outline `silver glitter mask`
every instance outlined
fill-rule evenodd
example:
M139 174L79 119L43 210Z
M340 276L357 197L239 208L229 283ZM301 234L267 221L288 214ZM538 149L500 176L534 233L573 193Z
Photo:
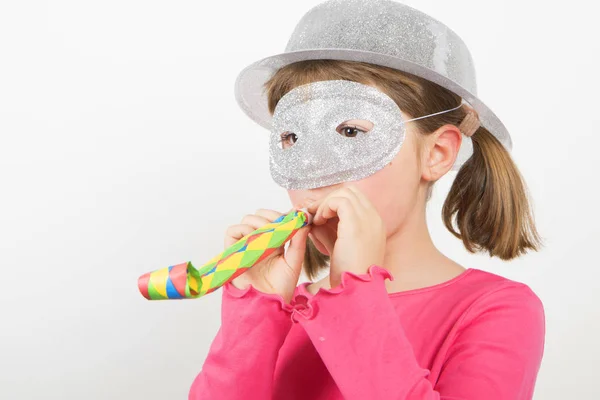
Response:
M272 177L277 184L287 189L309 189L366 178L388 165L398 153L405 138L405 122L439 114L437 113L404 121L397 104L388 96L374 87L353 81L343 80L327 80L314 82L296 87L288 92L278 101L273 115L270 142L270 169ZM346 137L342 129L345 122L353 119L370 121L374 126L368 131L360 131L356 136ZM286 148L282 144L282 134L296 134L296 141Z

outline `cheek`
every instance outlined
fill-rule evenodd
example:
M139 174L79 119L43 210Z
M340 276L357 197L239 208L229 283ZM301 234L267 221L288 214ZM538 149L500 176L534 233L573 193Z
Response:
M400 221L403 215L409 204L410 192L406 185L403 185L401 177L391 171L389 166L375 174L360 181L353 182L368 198L386 225L386 229L390 232Z
M302 202L305 198L309 196L310 192L307 190L287 190L292 206L294 207L298 204Z
M351 183L355 184L367 197L371 202L385 223L388 234L394 232L404 221L408 212L413 208L418 195L420 181L420 177L413 153L409 156L401 151L389 165L368 177Z

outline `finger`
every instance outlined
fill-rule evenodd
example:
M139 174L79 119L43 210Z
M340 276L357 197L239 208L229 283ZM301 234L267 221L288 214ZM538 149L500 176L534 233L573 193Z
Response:
M229 247L247 235L251 233L256 229L251 226L246 224L236 224L238 225L233 225L229 227L226 231L224 243L225 248Z
M356 204L352 200L347 197L336 196L331 198L322 204L314 218L313 223L317 225L325 224L330 218L338 217L342 221L346 221L352 218L356 218L358 215Z
M322 244L325 248L329 255L333 254L333 249L336 241L337 231L330 227L326 225L322 225L320 226L314 226L310 233L311 238L315 243L315 239Z
M362 217L372 222L376 219L382 222L381 216L379 212L371 201L366 195L365 193L360 190L357 186L353 185L349 185L348 188L353 191L363 206L364 214L363 212Z
M365 209L375 208L374 207L372 203L368 197L355 185L351 185L347 186L347 188L352 191Z
M260 215L251 214L247 214L249 215L244 216L241 222L241 224L246 224L258 229L268 224L272 223L272 221L265 217Z
M301 272L303 262L305 253L308 234L311 228L310 226L306 226L297 231L292 238L289 246L285 255L285 259L286 263L290 266L296 275L299 276Z
M320 206L329 199L336 196L357 197L355 193L347 188L348 187L344 187L334 191L330 193L326 196L322 198L317 200L306 206L307 210L315 216ZM358 201L357 199L357 203L359 203Z
M316 211L313 223L317 225L324 223L328 219L337 216L341 219L346 218L351 215L361 216L365 214L365 209L354 192L345 188L334 194L333 193L323 201Z

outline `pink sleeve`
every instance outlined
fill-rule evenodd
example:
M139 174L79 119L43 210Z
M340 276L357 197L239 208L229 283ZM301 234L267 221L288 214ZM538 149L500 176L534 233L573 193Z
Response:
M341 285L331 290L321 289L313 296L297 295L293 301L306 304L304 310L292 310L292 319L303 326L345 399L462 400L485 399L489 400L530 399L543 349L544 323L543 309L539 300L529 289L508 289L491 294L470 309L467 323L449 352L448 360L434 389L427 378L430 370L420 367L386 290L385 278L393 279L388 271L374 264L365 275L344 272Z
M265 294L250 286L240 290L228 282L222 289L221 325L216 336L211 345L201 371L193 381L189 394L189 400L212 399L226 400L255 398L268 399L272 397L274 369L278 353L292 325L290 317L291 306L285 303L281 295Z

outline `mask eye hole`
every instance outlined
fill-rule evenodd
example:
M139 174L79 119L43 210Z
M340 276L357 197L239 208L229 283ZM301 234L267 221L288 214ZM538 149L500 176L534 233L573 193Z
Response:
M364 134L371 130L375 126L371 122L364 120L349 120L339 125L336 129L337 132L343 136L350 138L358 136L361 132Z
M287 131L280 135L279 144L280 149L284 149L292 147L294 143L296 143L298 139L298 137L295 133Z

